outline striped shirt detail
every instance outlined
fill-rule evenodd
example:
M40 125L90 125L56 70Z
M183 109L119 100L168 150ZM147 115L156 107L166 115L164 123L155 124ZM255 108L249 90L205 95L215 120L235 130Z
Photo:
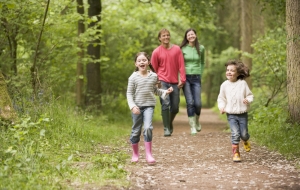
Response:
M160 96L167 92L165 90L157 88L156 84L157 82L157 74L151 71L148 71L148 76L146 77L141 76L138 72L139 71L135 71L130 77L129 76L126 97L127 95L127 100L130 110L134 107L137 106L139 107L144 106L155 106L156 102L156 100L155 95Z

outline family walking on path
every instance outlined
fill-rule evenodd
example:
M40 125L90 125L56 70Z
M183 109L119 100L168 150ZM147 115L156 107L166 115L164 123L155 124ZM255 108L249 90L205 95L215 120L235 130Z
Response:
M199 43L195 29L186 29L181 46L170 44L170 32L166 29L161 29L158 34L159 45L152 53L151 59L145 52L138 52L134 61L136 69L128 79L127 98L133 122L130 138L132 157L130 162L135 163L127 168L130 172L131 189L260 189L299 189L300 172L294 166L278 154L270 152L263 147L255 146L250 147L248 128L248 112L254 97L245 80L250 74L249 68L240 61L236 60L228 60L225 64L226 79L220 86L220 92L217 101L220 114L226 114L230 133L224 131L227 127L227 123L219 119L217 114L208 109L202 109L201 96L201 77L203 73L205 62L205 47ZM152 121L156 100L155 95L160 97L162 122L158 122L153 125ZM182 89L186 100L186 110L179 113L180 89ZM139 146L140 141L144 141L144 146ZM243 145L244 149L240 151L239 144ZM241 160L241 151L244 155ZM144 149L145 153L139 150Z
M173 121L179 111L180 93L180 89L183 88L186 103L188 119L191 130L191 135L195 135L201 131L201 125L199 121L202 106L201 99L201 78L205 64L205 50L204 46L199 44L196 31L190 27L185 33L181 45L179 46L170 43L171 33L166 29L159 30L158 39L160 44L152 53L151 60L145 52L141 52L136 55L135 62L136 69L129 78L127 90L127 99L129 107L132 113L132 119L133 123L130 137L130 141L132 145L132 162L138 162L139 158L139 143L142 130L145 142L147 156L146 157L149 164L155 164L155 160L152 155L152 133L153 129L152 120L156 100L155 95L160 96L161 109L161 113L164 129L164 137L170 137L174 130ZM226 63L226 76L228 80L221 85L220 93L218 97L218 105L221 114L226 113L230 125L232 146L233 162L241 162L239 148L239 143L241 138L247 152L251 150L248 131L248 118L247 113L249 108L249 104L253 101L253 95L244 79L250 76L249 70L242 62L232 60ZM149 65L152 71L147 70Z

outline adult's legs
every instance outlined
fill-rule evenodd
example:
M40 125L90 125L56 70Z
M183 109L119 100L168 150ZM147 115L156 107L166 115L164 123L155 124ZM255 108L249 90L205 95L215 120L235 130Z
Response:
M165 99L160 98L162 119L164 126L164 136L169 136L172 134L173 130L173 125L172 123L176 115L179 111L179 103L180 99L179 94L179 89L177 85L178 84L172 84L161 81L162 89L167 89L171 87L173 88L173 92Z

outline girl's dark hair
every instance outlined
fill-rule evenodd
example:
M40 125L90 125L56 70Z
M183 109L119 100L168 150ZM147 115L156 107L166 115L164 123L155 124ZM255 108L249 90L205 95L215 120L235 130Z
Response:
M250 76L250 71L248 67L241 62L243 61L237 60L229 60L225 65L226 69L229 65L234 65L236 66L237 72L240 75L236 78L238 79L241 79L242 80Z
M187 39L187 33L191 31L192 31L196 34L197 34L195 30L196 29L190 28L186 30L183 40L180 46L180 48L181 48L187 45L189 42ZM196 37L195 41L195 45L197 52L199 55L199 57L201 53L200 50L200 43L198 42L198 38Z
M135 63L137 59L140 55L144 55L147 59L149 62L149 66L152 72L156 72L155 71L150 62L150 58L148 54L145 52L140 52L136 54L135 59ZM138 71L138 67L136 67L135 71Z

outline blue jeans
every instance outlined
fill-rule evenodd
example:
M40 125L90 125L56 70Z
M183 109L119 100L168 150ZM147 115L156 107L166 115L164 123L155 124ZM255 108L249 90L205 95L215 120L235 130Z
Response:
M169 94L165 100L164 100L161 98L160 97L161 109L162 111L167 110L168 110L173 114L177 114L179 112L180 94L180 90L177 85L179 84L175 84L167 83L163 81L161 81L161 89L165 89L165 90L171 87L173 88L173 92Z
M191 117L196 115L194 114L200 115L201 111L202 104L201 103L201 75L186 75L186 82L183 88L184 93L186 101L187 111L188 117Z
M231 131L231 138L232 144L236 144L235 145L239 144L241 138L243 141L247 141L250 137L250 136L248 133L248 114L246 113L242 113L244 114L227 114L227 119L229 123Z
M153 128L152 121L154 111L154 107L152 106L146 106L144 107L139 107L141 113L139 114L133 114L132 112L132 117L133 123L132 130L130 138L131 143L134 144L138 143L140 141L140 137L143 124L144 125L144 129L143 134L145 143L146 142L151 142L152 140L152 132Z

